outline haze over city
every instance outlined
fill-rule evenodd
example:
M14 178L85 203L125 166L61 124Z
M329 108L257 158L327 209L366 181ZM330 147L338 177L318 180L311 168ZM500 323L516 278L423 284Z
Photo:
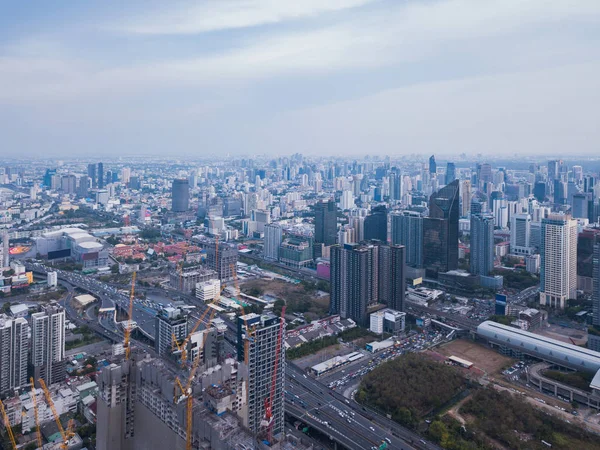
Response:
M16 2L4 5L0 25L0 112L3 140L0 155L20 154L53 156L122 155L275 154L301 152L308 155L414 154L476 154L593 155L598 149L597 106L600 102L600 3L594 0L555 2L536 0L476 1L470 0L406 1L368 0L304 1L214 0L202 2L69 2L45 2L34 7Z

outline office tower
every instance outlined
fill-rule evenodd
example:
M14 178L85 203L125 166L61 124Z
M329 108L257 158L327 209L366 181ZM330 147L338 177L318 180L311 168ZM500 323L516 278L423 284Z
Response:
M42 378L48 385L65 381L66 374L65 345L65 312L63 308L55 303L53 303L42 307L42 311L31 315L31 362L33 366L35 380Z
M3 267L9 267L10 265L10 255L9 236L8 231L4 231L3 236L3 246L2 259Z
M189 199L190 195L189 190L189 181L186 179L174 179L172 185L172 212L186 212L189 208Z
M238 254L237 246L224 243L211 242L206 246L207 254L206 258L207 266L216 272L219 280L223 281L232 279L237 264Z
M593 305L593 326L600 328L600 244L596 244L594 247L593 260L593 295L592 299Z
M470 272L474 275L488 276L492 272L494 265L494 217L488 214L473 214L471 217L470 227L471 225L470 236L471 249L470 254Z
M452 162L448 162L447 165L445 177L445 184L447 185L449 184L456 179L456 168L454 163Z
M104 188L105 184L104 173L103 163L101 161L97 166L97 187L100 189Z
M5 396L13 393L12 391L21 387L25 387L28 383L27 374L29 338L29 327L27 321L23 318L19 318L13 319L4 314L0 314L0 395Z
M131 173L131 169L127 167L125 167L121 169L121 181L126 184L128 184L130 181Z
M482 185L486 183L491 182L492 182L492 170L491 165L487 163L484 163L479 166L479 171L478 178L481 186Z
M431 276L437 276L437 273L456 269L458 265L458 221L459 217L458 180L454 180L453 182L431 195L429 205L429 216L423 220L423 261L426 269Z
M403 211L391 215L391 243L394 245L401 245L406 247L405 254L406 264L412 267L418 268L422 267L423 259L423 217L420 213L413 211Z
M252 313L238 317L237 350L238 361L248 367L247 410L247 416L244 425L254 433L263 434L267 425L265 418L267 406L270 405L272 434L277 435L284 431L284 388L285 354L283 340L285 329L285 321L271 313L260 315Z
M279 249L283 239L283 229L278 223L273 223L265 225L264 230L264 258L270 260L276 261L278 259Z
M568 215L556 214L551 214L546 218L542 220L541 237L541 281L540 304L553 307L565 308L568 299L576 299L577 278L576 274L577 252L577 221Z
M349 210L354 208L355 206L354 196L353 196L352 192L348 190L344 190L340 198L340 209L343 210Z
M387 209L385 205L380 205L373 208L370 214L364 219L364 240L379 240L383 242L387 242Z
M185 340L188 334L188 317L180 308L169 307L159 310L155 318L155 351L161 356L165 356L172 353L174 338L180 344Z
M389 197L390 201L400 201L402 198L402 178L401 173L394 169L390 172L389 179Z
M559 178L559 174L562 170L563 162L562 160L549 160L548 163L548 178L551 182L552 181L556 179Z
M77 185L76 183L76 179L75 175L63 175L61 178L61 190L62 190L64 194L75 194Z
M462 186L461 197L461 217L467 217L469 213L471 204L471 182L468 180L463 180L461 186Z
M433 175L437 173L437 166L434 155L431 155L429 159L429 172L432 177L433 177Z
M91 181L92 185L92 188L98 188L97 183L96 168L96 164L88 164L88 176Z
M536 200L541 203L545 201L546 195L546 185L544 182L540 181L536 182L534 188L533 193Z
M82 198L87 198L88 196L90 184L90 178L87 176L81 176L79 180L79 184L77 190L77 195Z
M336 243L337 225L337 208L335 203L332 199L326 202L320 202L315 205L315 227L314 242L318 244L323 244L326 246L330 246Z
M567 184L559 179L555 179L553 182L554 201L555 205L563 205L567 203Z
M515 255L529 255L534 251L530 242L531 228L531 216L525 213L513 214L511 218L510 237L510 252Z
M572 196L572 200L571 204L572 206L572 214L573 218L583 218L587 219L589 217L588 208L588 203L591 196L587 193L577 193Z
M368 324L367 308L378 302L378 263L377 246L373 245L353 244L345 244L344 246L336 245L331 248L330 259L331 281L330 314L338 314L343 318L349 318L364 326Z
M406 278L405 261L406 248L401 245L378 245L378 288L379 302L385 304L390 308L399 311L404 311L404 300L406 289L405 276Z

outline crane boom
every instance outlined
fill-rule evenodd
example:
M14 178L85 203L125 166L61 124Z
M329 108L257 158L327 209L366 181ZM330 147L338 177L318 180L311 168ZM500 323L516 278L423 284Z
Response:
M2 415L4 422L5 427L9 436L10 441L14 450L17 450L17 446L12 429L11 427L9 418L5 410L4 405L2 401L0 401L0 406Z
M35 390L35 386L33 377L30 378L31 386L31 394L34 406L34 417L37 428L36 437L37 443L39 448L43 448L43 444L41 432L38 415L38 411L37 398Z
M60 417L56 409L50 393L43 379L39 378L39 382L44 392L48 406L50 407L54 417L56 423L63 440L61 447L66 450L68 447L68 442L72 435L72 431L66 432L61 424Z
M133 307L134 302L135 282L137 274L135 270L132 275L132 281L131 286L129 306L128 315L128 321L126 324L124 331L124 344L126 355L126 359L128 360L130 356L130 337L132 329L132 325Z

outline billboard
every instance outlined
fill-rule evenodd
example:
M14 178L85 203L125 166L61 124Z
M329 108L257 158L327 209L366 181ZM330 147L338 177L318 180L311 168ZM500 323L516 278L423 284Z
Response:
M503 294L496 294L495 301L495 315L506 315L507 296Z
M48 260L52 260L62 258L66 258L71 256L71 249L62 249L64 250L50 251L48 253Z

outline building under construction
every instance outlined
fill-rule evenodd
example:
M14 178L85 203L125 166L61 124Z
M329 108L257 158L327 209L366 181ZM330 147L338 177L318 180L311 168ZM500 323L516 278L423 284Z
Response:
M197 283L207 281L218 278L217 273L213 270L207 268L199 265L171 271L169 275L169 286L173 289L175 289L185 293L191 293L196 286Z

